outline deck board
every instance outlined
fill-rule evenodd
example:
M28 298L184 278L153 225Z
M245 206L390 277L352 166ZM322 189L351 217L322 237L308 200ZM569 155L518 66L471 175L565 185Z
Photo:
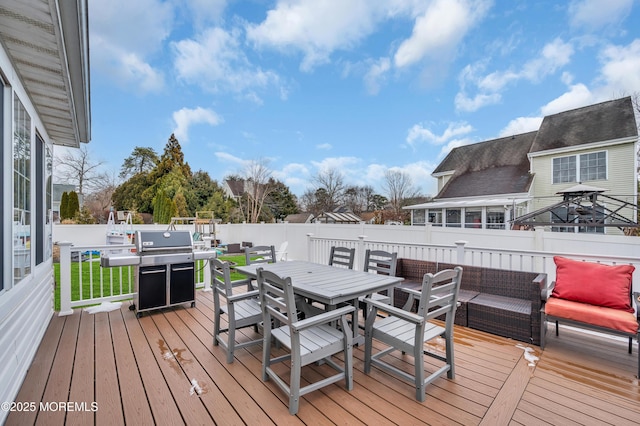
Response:
M523 356L522 343L463 327L455 327L456 379L439 378L427 388L425 403L415 401L414 386L374 367L369 375L363 373L364 355L361 347L354 348L354 389L348 392L340 381L302 397L297 416L289 416L287 397L270 381L261 380L261 344L237 350L234 363L227 364L223 348L213 345L212 329L213 304L210 292L197 291L197 307L179 307L147 313L138 319L125 302L120 310L92 315L77 309L71 317L53 317L15 401L36 402L64 401L98 403L98 411L67 412L63 410L10 413L6 425L39 424L285 424L390 424L476 425L481 423L522 425L577 424L640 424L640 387L636 376L637 349L629 356L624 341L612 341L563 329L557 338L550 327L546 351L533 347L540 358L535 367L529 367ZM303 380L315 380L333 372L327 365L310 365L303 370ZM413 359L395 352L388 357L391 363L411 372ZM238 342L260 337L251 327L238 332ZM426 356L424 370L433 371L439 362ZM193 378L202 389L202 394L190 394ZM284 375L288 372L288 366L277 366ZM432 349L441 350L438 343Z

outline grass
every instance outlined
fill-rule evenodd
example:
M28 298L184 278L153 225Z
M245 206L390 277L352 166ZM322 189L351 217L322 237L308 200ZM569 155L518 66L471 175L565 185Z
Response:
M99 255L94 255L92 261L76 262L71 262L71 301L91 299L91 290L94 297L104 297L130 293L134 291L135 272L134 267L128 266L109 268L100 268ZM54 263L55 290L54 295L54 307L55 311L60 311L60 263ZM195 272L196 282L204 282L204 268L209 267L209 262L200 260L196 264ZM220 256L221 260L232 262L240 266L245 265L245 255L232 255L230 256ZM232 270L231 276L232 280L245 278L245 276ZM82 298L80 292L80 281L82 281Z

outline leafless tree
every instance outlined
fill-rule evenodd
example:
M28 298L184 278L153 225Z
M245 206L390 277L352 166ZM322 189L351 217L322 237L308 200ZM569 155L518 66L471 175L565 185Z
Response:
M105 179L97 182L91 193L87 194L84 198L83 206L89 210L98 223L106 223L110 209L113 203L112 198L114 192L118 185L118 180L113 171L112 174L104 173Z
M267 166L267 161L263 159L251 161L246 167L244 173L244 192L239 204L243 216L248 223L256 223L259 221L263 206L265 201L269 195L274 189L270 179L271 175L271 171Z
M98 161L93 159L86 145L82 145L79 149L68 150L59 156L55 156L55 166L56 174L65 183L77 185L78 189L78 194L84 196L85 192L89 192L100 187L103 181L108 180L106 173L102 172L101 168L105 161Z
M417 196L418 191L413 186L411 178L408 174L401 171L393 170L387 170L385 173L385 179L383 183L383 188L386 193L394 214L394 219L403 221L405 215L403 213L402 209L405 199Z
M331 168L317 174L312 180L316 188L315 194L322 193L322 200L316 200L324 211L332 211L342 203L344 195L345 189L344 179L341 173L336 168Z

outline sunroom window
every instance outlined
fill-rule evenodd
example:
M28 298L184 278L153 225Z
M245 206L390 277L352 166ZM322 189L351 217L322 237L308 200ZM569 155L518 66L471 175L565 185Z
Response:
M25 108L17 96L14 96L13 123L13 242L13 282L17 283L31 273L31 119Z

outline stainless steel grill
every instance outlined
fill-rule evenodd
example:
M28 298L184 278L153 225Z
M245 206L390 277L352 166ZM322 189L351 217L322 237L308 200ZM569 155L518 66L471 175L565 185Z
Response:
M193 243L190 231L137 231L135 237L136 253L126 253L104 254L101 258L101 266L106 267L123 266L132 265L136 267L134 304L130 305L130 310L136 310L138 318L145 311L163 308L186 303L191 303L195 307L195 279Z
M140 258L140 266L146 266L176 263L193 262L193 244L191 235L189 231L177 231L137 231L136 236L136 250Z

